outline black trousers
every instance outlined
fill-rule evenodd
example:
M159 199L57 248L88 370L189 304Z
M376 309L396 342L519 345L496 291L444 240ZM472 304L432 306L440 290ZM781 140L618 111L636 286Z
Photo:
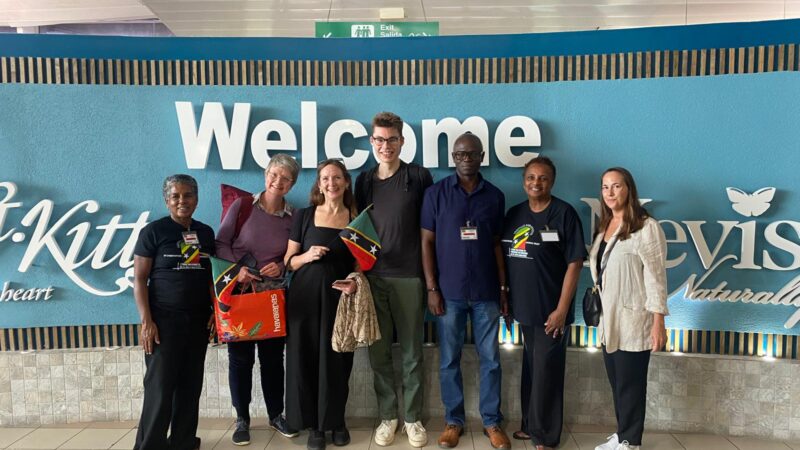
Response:
M521 392L523 407L523 430L530 434L532 442L536 445L555 447L559 446L563 423L564 384L566 359L567 338L562 335L555 339L551 336L546 335L544 327L521 325L524 341L523 370Z
M204 363L208 341L208 333L207 324L209 316L192 316L184 314L153 313L155 322L159 332L160 344L156 345L152 354L145 356L146 372L144 378L144 401L134 448L138 450L188 450L196 448L197 444L196 432L198 423L199 400L203 383ZM170 437L166 437L170 428Z
M261 386L270 420L274 419L282 414L284 409L284 358L285 338L275 338L256 341L232 342L227 344L229 361L229 380L232 402L238 416L249 419L249 406L252 398L253 368L255 361L255 354L257 349L260 367Z
M618 425L617 432L620 442L627 441L631 445L640 445L644 428L646 404L647 376L651 351L631 352L619 350L613 353L607 353L603 346L604 361L613 396L615 412Z

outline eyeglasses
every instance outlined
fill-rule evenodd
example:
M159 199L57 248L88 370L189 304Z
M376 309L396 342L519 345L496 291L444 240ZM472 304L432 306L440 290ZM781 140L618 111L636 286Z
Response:
M268 172L267 175L267 179L271 181L273 181L277 180L283 183L291 184L294 181L290 178L279 175L272 172Z
M454 160L459 162L463 161L468 160L472 161L482 159L484 152L472 151L473 152L458 151L456 152L452 152L452 156Z
M402 137L400 136L394 136L387 138L372 136L371 137L371 138L376 145L380 146L386 143L390 145L394 145L398 143Z

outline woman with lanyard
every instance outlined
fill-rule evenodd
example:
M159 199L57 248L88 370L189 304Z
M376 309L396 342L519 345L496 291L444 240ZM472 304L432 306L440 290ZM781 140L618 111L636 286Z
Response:
M602 177L601 192L602 196L600 221L590 254L590 266L593 280L600 288L602 311L598 331L603 347L604 362L611 387L618 426L616 431L606 443L597 446L596 450L640 449L645 420L647 376L651 352L659 351L666 342L665 317L668 313L666 298L666 240L661 227L641 205L634 179L628 170L616 166L605 171Z
M521 380L522 426L513 436L517 439L530 439L537 449L549 449L559 446L563 420L563 397L567 341L565 330L574 321L573 300L586 252L581 222L574 207L550 194L556 178L556 167L548 157L532 158L525 166L523 173L523 187L528 199L508 210L505 218L502 245L506 264L512 316L519 322L524 340L523 365Z
M212 281L210 265L206 254L214 254L214 233L210 227L191 218L198 204L198 189L196 180L188 175L171 175L164 180L162 191L169 215L150 223L140 231L134 251L134 297L141 320L140 341L145 353L144 400L134 450L160 450L167 449L186 450L200 448L200 439L195 436L198 423L199 401L203 382L204 362L208 341L208 331L212 310L211 285Z

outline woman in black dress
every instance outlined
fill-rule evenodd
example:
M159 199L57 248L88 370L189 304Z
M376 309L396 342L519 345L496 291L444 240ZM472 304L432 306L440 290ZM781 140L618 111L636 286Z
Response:
M351 441L345 423L344 416L348 393L348 383L353 363L353 353L337 353L332 350L331 341L333 326L341 290L345 284L341 282L354 268L356 262L338 235L349 223L355 212L350 175L339 160L325 160L318 167L316 181L312 187L310 198L311 206L295 213L285 260L286 268L295 272L288 292L287 309L287 377L286 413L289 425L296 429L310 429L307 447L312 450L325 449L325 431L332 430L334 445L343 446Z

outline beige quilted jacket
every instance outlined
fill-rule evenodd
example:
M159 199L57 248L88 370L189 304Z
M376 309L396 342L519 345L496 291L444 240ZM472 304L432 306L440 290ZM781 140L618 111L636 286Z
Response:
M662 229L655 219L649 217L641 230L631 234L629 238L623 241L617 241L617 232L609 239L604 256L608 259L603 274L601 297L603 311L597 333L609 354L619 350L635 352L651 349L651 332L653 321L653 312L668 315L666 277L666 240ZM590 268L593 280L597 283L597 262L599 246L604 234L600 233L594 240L590 253Z

